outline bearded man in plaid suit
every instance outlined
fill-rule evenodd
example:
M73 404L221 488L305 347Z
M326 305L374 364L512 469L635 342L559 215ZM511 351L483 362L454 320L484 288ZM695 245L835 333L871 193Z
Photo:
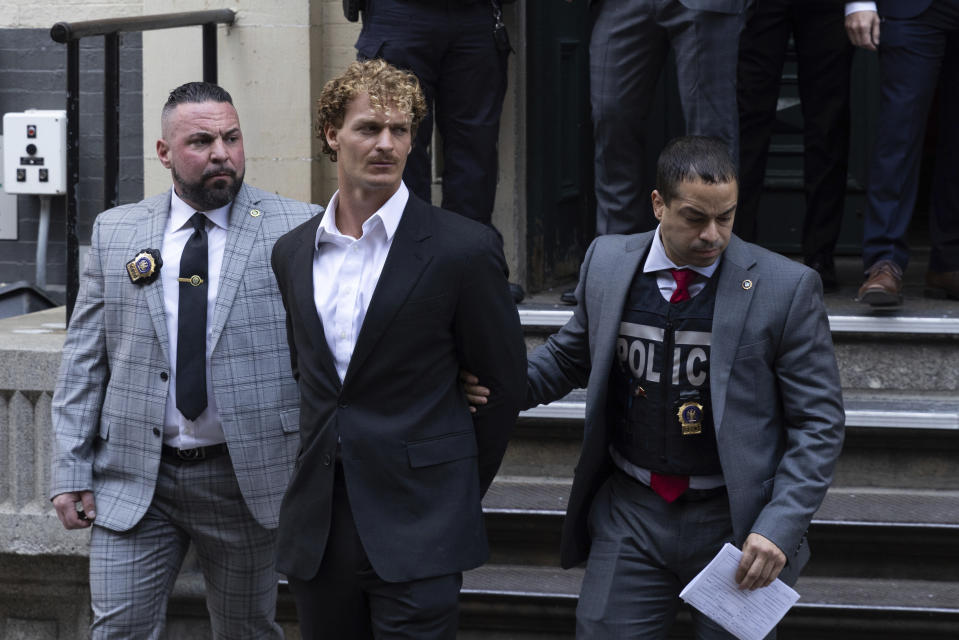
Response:
M214 638L282 638L275 620L276 576L273 561L279 505L289 479L298 442L298 392L291 373L282 305L269 265L274 240L322 210L243 184L245 157L238 117L228 93L216 85L194 82L174 89L164 107L157 156L173 177L172 191L104 212L95 220L90 248L65 343L63 361L53 401L54 451L50 496L66 529L91 528L90 575L94 638L156 638L162 635L168 598L190 543L194 546L203 571Z

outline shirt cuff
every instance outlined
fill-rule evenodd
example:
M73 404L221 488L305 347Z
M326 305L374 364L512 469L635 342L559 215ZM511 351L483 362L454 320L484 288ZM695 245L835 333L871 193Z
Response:
M877 12L877 6L875 2L849 2L845 4L845 15L847 16L855 12L868 11Z

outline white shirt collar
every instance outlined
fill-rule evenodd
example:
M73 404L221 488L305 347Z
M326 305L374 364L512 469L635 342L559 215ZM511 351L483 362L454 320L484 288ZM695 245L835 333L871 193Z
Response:
M381 225L386 235L386 241L390 242L398 227L409 198L409 191L404 182L401 181L399 188L386 202L363 223L362 230L364 236L377 225ZM341 237L343 236L336 226L335 217L339 191L338 189L331 198L324 212L317 230L315 241L315 247L322 242L332 240L323 236Z
M660 271L669 269L686 268L696 272L707 278L711 278L719 266L722 259L722 252L714 263L706 267L701 267L690 265L676 265L667 255L661 237L661 225L656 227L654 238L650 247L649 253L643 268L644 273Z
M175 189L171 189L171 195L170 218L171 222L170 229L176 231L187 225L192 217L197 211L178 196ZM204 211L205 215L216 225L224 230L228 228L229 212L232 205L232 200L230 203L212 211Z

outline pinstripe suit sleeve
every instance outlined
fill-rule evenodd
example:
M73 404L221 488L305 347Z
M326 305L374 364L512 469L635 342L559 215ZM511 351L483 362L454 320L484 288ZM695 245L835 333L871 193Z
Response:
M52 418L54 433L50 498L63 493L92 489L93 443L100 420L100 412L110 372L106 349L104 317L104 280L100 254L100 220L93 225L92 239L64 347L63 358L52 403Z

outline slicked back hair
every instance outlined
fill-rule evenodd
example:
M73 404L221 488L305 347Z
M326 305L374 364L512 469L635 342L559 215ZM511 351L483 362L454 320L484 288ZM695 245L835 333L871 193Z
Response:
M192 103L216 102L233 104L231 95L224 89L218 85L206 82L188 82L172 90L169 95L161 113L161 122L165 123L168 116L178 105Z
M738 182L738 171L729 152L727 144L717 138L701 136L682 136L669 141L659 156L657 167L657 189L667 205L678 193L678 185L683 182L700 180L708 184Z

